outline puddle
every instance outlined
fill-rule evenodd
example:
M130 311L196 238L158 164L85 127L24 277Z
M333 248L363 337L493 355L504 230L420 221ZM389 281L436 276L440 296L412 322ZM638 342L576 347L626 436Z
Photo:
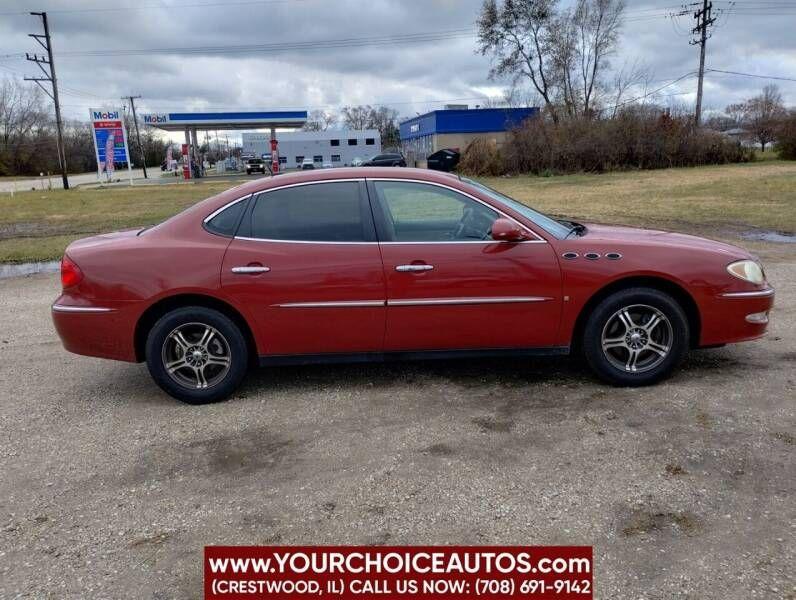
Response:
M769 242L780 243L796 243L796 234L772 231L754 231L750 232L745 232L741 234L742 238L749 240Z
M48 261L46 262L40 262L13 264L0 264L0 279L24 276L40 273L47 273L58 272L60 268L60 261Z

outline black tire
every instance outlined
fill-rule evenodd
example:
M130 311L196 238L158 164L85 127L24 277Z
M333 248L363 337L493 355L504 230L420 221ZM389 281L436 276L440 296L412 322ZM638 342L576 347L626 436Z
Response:
M185 403L195 405L217 402L228 398L240 384L248 368L248 350L246 341L238 326L224 314L212 309L196 306L174 309L160 318L149 332L146 343L146 361L150 374L159 387L173 397ZM197 364L203 365L201 379L205 381L206 387L200 387L197 369L187 364L170 375L165 363L172 349L177 351L173 365L181 359L186 363L205 347L204 363L200 357ZM189 353L187 347L180 358L178 347L184 347L172 334L178 331L184 335L183 339L195 351ZM201 340L191 336L195 330L200 336L203 326L206 333L212 330L211 339L202 347ZM187 380L192 372L197 379L190 387ZM227 360L227 366L216 364Z
M677 301L669 295L656 289L639 287L621 290L607 297L597 305L589 316L584 331L582 343L583 353L588 364L600 379L617 386L641 386L653 384L668 376L681 362L688 351L690 335L687 316ZM622 309L629 309L631 327L627 327L625 314ZM605 339L606 349L602 346ZM647 322L644 315L649 315Z

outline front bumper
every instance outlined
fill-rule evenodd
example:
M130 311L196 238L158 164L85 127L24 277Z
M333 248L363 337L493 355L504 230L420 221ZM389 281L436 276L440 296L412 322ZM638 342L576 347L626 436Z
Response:
M700 346L708 346L746 341L758 338L765 334L768 324L768 314L774 305L774 289L767 287L759 290L732 292L725 292L715 296L709 306L702 308L702 329L700 341Z
M130 303L121 304L117 303L97 305L90 305L83 303L75 303L73 299L62 295L52 306L52 317L55 328L65 349L76 354L132 362L136 362L134 342L134 332L137 319L137 307Z

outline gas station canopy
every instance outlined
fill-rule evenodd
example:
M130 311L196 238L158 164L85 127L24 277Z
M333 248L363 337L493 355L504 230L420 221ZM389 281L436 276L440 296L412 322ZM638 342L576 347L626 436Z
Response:
M145 124L165 131L206 130L227 130L301 128L307 121L307 111L261 111L245 112L235 111L233 112L204 112L182 113L151 113L142 115Z

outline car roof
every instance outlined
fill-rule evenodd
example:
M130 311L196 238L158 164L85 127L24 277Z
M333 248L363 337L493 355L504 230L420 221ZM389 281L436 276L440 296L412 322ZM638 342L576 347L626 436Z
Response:
M327 170L315 170L297 171L261 178L241 185L226 191L221 195L238 197L272 188L295 184L346 179L379 178L402 179L412 179L447 184L459 181L459 175L426 169L410 168L382 167L341 167Z

